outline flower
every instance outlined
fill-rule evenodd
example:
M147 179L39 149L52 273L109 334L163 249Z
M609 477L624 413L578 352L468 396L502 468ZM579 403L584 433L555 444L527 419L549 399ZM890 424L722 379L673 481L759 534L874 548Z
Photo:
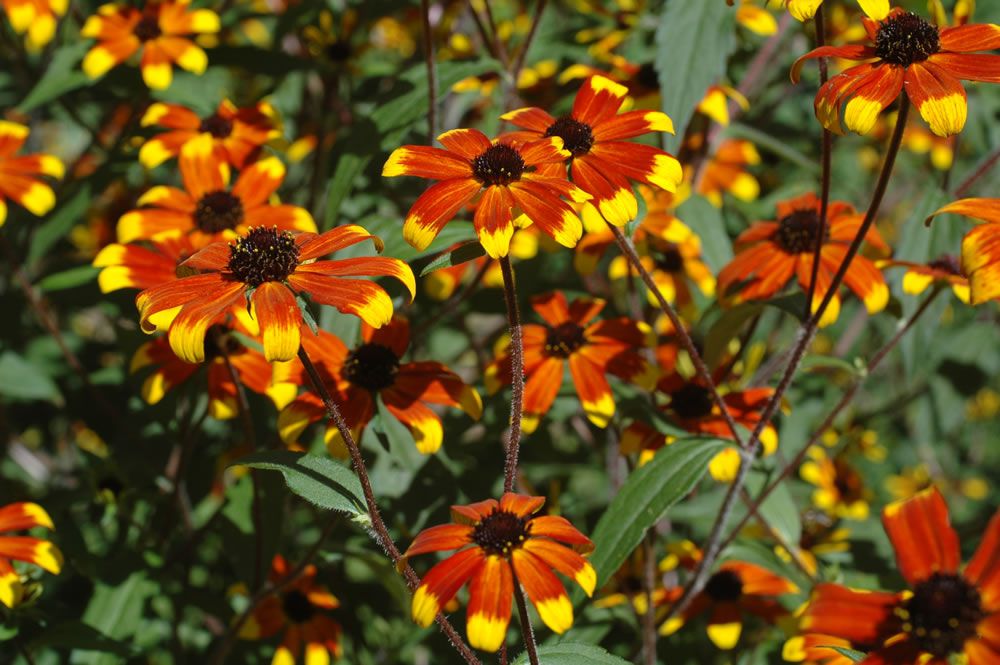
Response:
M824 0L784 0L790 14L799 21L805 21L812 18ZM889 0L856 0L866 14L873 19L880 20L886 17L889 13Z
M409 323L404 319L396 318L377 331L366 324L362 326L362 343L351 351L334 335L320 330L317 336L303 332L302 343L327 386L334 389L345 421L357 440L374 415L376 397L380 397L386 409L410 430L418 450L426 455L436 452L442 444L443 432L440 417L427 407L427 403L447 405L461 409L477 421L483 411L479 393L441 363L431 361L401 362L410 341ZM286 443L294 442L309 424L327 420L323 402L313 393L307 392L297 398L282 411L278 419L279 434ZM305 379L303 366L297 361L275 374L276 385L301 385ZM346 453L345 444L335 426L328 424L326 432L327 445L335 454Z
M883 512L883 524L895 552L899 571L912 590L900 593L855 590L835 584L818 584L800 623L803 634L825 634L848 640L858 649L869 652L866 662L894 665L915 665L919 663L946 663L956 656L971 665L986 665L1000 660L1000 644L996 639L1000 616L1000 511L994 515L986 529L981 544L964 570L960 571L960 552L958 536L951 526L947 506L939 491L933 486L910 499L890 504Z
M295 580L261 601L241 629L239 635L243 639L257 640L269 638L284 630L281 643L276 649L271 661L271 665L294 665L303 654L305 664L312 665L329 662L329 657L340 658L342 649L340 644L341 626L326 613L339 607L340 603L327 589L316 582L317 568L309 563ZM284 557L279 554L274 557L269 577L272 584L277 584L285 580L291 571Z
M435 526L421 531L404 554L404 559L423 553L453 550L458 551L432 567L414 593L412 604L413 621L427 627L463 585L469 583L469 602L467 616L467 636L472 647L495 653L503 643L511 613L514 584L520 584L546 626L560 635L573 625L573 609L569 597L553 570L575 581L590 597L596 584L596 572L583 556L593 551L594 545L565 518L553 515L535 516L545 502L544 497L505 493L500 500L490 499L467 505L451 506L452 524Z
M64 559L58 548L50 542L35 537L3 535L0 538L0 603L12 608L22 600L24 592L21 577L14 569L11 559L34 564L53 574L59 574ZM20 502L0 507L0 533L16 531L39 527L55 529L51 519L42 507L34 503Z
M756 178L748 172L746 166L760 164L760 156L755 147L750 141L739 139L728 139L721 143L715 153L707 162L702 173L701 179L697 186L697 191L716 207L721 207L723 203L722 193L728 192L737 199L747 202L756 200L760 191L760 185Z
M378 257L360 257L337 260L316 260L331 253L367 240L381 248L381 241L360 227L349 225L335 228L320 235L309 233L294 234L272 228L255 227L230 244L219 242L209 244L180 265L203 272L144 290L135 299L144 331L167 330L171 347L180 358L188 362L201 362L205 359L204 338L208 327L235 304L247 303L260 328L265 357L270 361L286 361L295 356L300 346L300 325L304 321L296 297L307 293L314 302L335 307L342 312L356 315L373 327L380 327L391 320L393 310L392 301L382 287L370 281L347 278L351 276L392 276L404 284L413 297L416 282L409 267L397 259Z
M520 140L560 137L568 154L572 181L593 197L593 203L610 223L621 226L638 216L638 205L628 179L636 180L670 191L675 191L683 178L681 166L675 157L658 148L647 145L621 141L654 131L674 133L672 120L663 112L640 110L618 113L628 94L627 88L603 76L595 75L586 80L577 93L571 113L557 119L537 107L517 109L504 114L501 118L524 130L507 135ZM559 175L555 168L547 169L553 175Z
M945 254L925 264L895 260L884 260L877 263L880 268L895 267L903 267L907 269L904 274L902 282L902 288L905 293L915 295L921 294L930 286L935 283L951 286L955 296L965 303L970 303L970 288L968 279L963 273L957 256Z
M162 185L153 187L139 198L138 203L142 207L127 213L120 218L117 231L119 243L146 238L159 238L171 234L188 233L198 236L196 242L232 239L254 226L264 225L282 230L316 232L316 225L308 211L298 206L284 204L272 205L268 199L280 186L285 174L285 166L274 156L255 162L241 172L229 190L230 169L214 148L214 140L210 134L201 134L188 142L181 151L179 163L185 190Z
M81 37L96 39L98 43L88 51L82 62L83 72L93 80L100 77L141 50L141 69L144 82L151 89L166 89L172 84L172 63L195 74L202 74L207 66L207 57L204 51L188 38L196 34L217 33L221 27L217 13L207 9L189 10L190 0L163 0L159 2L144 3L143 9L111 3L99 6L97 15L89 17L81 30Z
M210 134L214 153L219 161L241 169L256 160L262 146L270 140L280 136L275 110L267 102L260 102L250 107L238 108L228 100L223 100L214 113L202 119L195 112L181 105L157 102L149 106L140 122L143 127L156 125L169 130L146 141L139 152L139 160L149 170L179 154L184 146L202 134Z
M702 259L700 238L678 221L661 235L647 235L645 241L640 246L640 262L651 275L658 289L667 301L684 308L692 303L692 285L708 297L715 293L716 281L711 270ZM609 276L616 280L635 276L635 270L623 255L613 259L609 268ZM646 290L650 304L658 305L659 301L651 290ZM663 236L673 236L674 240L666 240Z
M5 223L7 212L6 200L11 200L17 203L36 216L43 216L52 209L55 203L55 196L51 188L38 178L43 175L58 178L63 177L64 169L62 162L55 157L47 154L14 155L23 145L30 132L28 127L16 123L0 120L0 227Z
M68 0L0 0L0 6L6 13L15 33L19 35L27 35L26 44L30 52L37 52L51 41L55 34L58 18L66 14Z
M772 35L777 32L778 25L773 15L764 8L756 6L753 2L755 0L740 0L740 4L736 11L735 18L738 23L747 29L759 35L766 36ZM727 0L728 4L732 5L735 0Z
M611 577L601 590L599 598L592 603L594 607L603 609L627 604L631 606L637 616L643 616L647 611L650 597L655 608L675 600L681 590L675 587L667 589L663 584L663 573L668 569L669 557L660 562L655 563L656 569L653 580L654 584L651 593L647 593L644 582L646 570L646 561L645 550L641 547L636 549Z
M1000 297L1000 245L995 241L1000 235L1000 199L980 198L967 198L955 201L937 210L931 217L944 213L948 213L968 216L986 222L971 230L963 237L961 252L961 272L969 278L969 303L977 304Z
M749 102L743 94L730 86L718 84L710 86L696 108L700 113L704 114L721 125L728 126L730 122L729 103L730 98L744 111L749 110Z
M1000 48L1000 25L978 24L939 28L915 14L896 7L883 16L884 3L862 3L868 16L862 19L872 46L854 45L840 47L824 46L813 50L797 59L792 69L792 81L797 81L801 67L807 58L840 57L855 61L874 60L850 68L833 77L820 88L815 100L816 115L828 130L841 133L841 106L846 102L842 120L849 129L860 134L868 133L874 126L878 115L904 91L936 135L943 136L957 134L963 129L967 114L966 94L960 80L1000 82L1000 56L975 53Z
M803 291L807 291L811 280L819 222L820 201L814 194L809 193L777 204L778 220L755 223L736 238L737 256L719 273L718 284L721 293L739 289L739 300L765 300L776 294L794 275ZM816 287L811 308L814 313L818 309L858 230L863 218L847 203L835 201L829 204L827 229L824 236ZM845 285L862 300L870 314L880 311L888 304L889 290L882 275L871 260L857 254L844 278ZM839 317L840 297L835 295L820 321L820 326L830 325ZM869 246L888 254L889 248L873 225L865 239Z
M799 473L804 480L817 487L812 496L813 505L839 518L858 520L864 520L868 517L871 494L867 489L861 476L844 455L838 455L832 458L828 457L822 447L812 446L807 453L809 459L800 466Z
M648 345L649 329L644 324L623 317L593 321L607 303L601 299L579 298L570 303L560 291L532 297L532 307L544 321L545 325L527 324L523 326L524 368L526 379L522 428L529 433L535 430L542 415L549 411L561 387L566 363L587 418L598 427L606 428L615 411L615 404L606 375L611 374L647 389L651 387L656 376L654 367L641 355L641 348ZM506 349L486 368L484 380L491 394L511 382L511 359Z
M514 228L514 207L520 209L530 220L563 246L574 247L582 234L582 225L572 208L558 197L563 195L577 202L589 199L587 194L567 181L564 175L543 174L543 165L561 163L568 155L559 136L518 144L505 140L490 141L485 134L474 129L456 129L440 135L437 139L445 148L410 145L397 148L383 166L383 177L408 175L441 180L424 192L411 207L404 223L403 233L406 240L417 249L425 249L462 207L482 192L475 209L474 226L484 248L491 258L507 257Z
M818 568L818 557L831 554L849 551L850 530L841 526L839 519L831 516L826 512L815 508L808 508L801 513L800 520L802 528L798 544L799 559L805 567L811 574L815 574ZM782 545L775 545L775 551L784 561L792 562L792 556Z

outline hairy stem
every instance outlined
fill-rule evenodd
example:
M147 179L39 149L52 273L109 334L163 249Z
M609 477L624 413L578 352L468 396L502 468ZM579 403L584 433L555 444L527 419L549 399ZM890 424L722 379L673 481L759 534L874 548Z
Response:
M831 183L832 159L832 132L822 126L821 159L821 185L820 208L811 276L807 293L805 309L805 317L809 318L818 279L821 254L827 229L827 221ZM825 46L825 28L823 8L821 4L817 9L814 19L816 34L816 44L817 48ZM826 58L818 58L820 85L827 83L828 75L828 64Z
M523 337L513 272L509 256L504 256L499 259L503 277L504 297L507 314L510 337L510 345L508 350L511 360L511 379L512 383L510 431L506 447L504 475L504 492L512 492L517 472L524 396Z

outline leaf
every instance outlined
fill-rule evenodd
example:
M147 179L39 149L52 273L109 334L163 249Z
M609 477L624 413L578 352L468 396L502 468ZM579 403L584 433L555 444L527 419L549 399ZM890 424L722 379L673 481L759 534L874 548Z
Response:
M703 196L692 196L677 208L677 216L695 231L699 236L702 242L703 259L716 275L733 258L732 243L727 232L720 210L714 207ZM720 3L705 3L709 4L722 4Z
M24 114L31 112L37 108L54 100L66 93L84 86L90 82L89 78L78 66L91 45L88 41L71 43L56 50L51 62L46 69L42 77L17 108L17 112Z
M420 272L421 277L433 271L463 264L476 259L484 255L485 251L478 240L469 240L450 252L446 252L426 265Z
M322 508L346 513L354 518L367 516L361 485L354 473L344 465L324 457L296 453L289 451L278 450L256 453L238 460L231 466L246 466L257 469L281 471L289 489L297 495Z
M103 652L123 657L128 657L135 654L135 648L113 639L94 627L77 620L72 620L49 628L33 639L31 643L33 647L48 647Z
M100 634L117 640L132 637L144 619L143 607L147 599L156 589L156 585L146 579L146 573L140 570L132 573L120 584L113 587L103 583L98 583L81 620ZM122 661L115 656L89 651L76 661L90 665L113 665Z
M14 400L21 401L44 400L60 406L64 403L60 390L53 380L39 367L31 363L12 351L8 351L0 355L0 394Z
M674 153L680 147L684 134L697 106L710 86L719 82L724 77L726 62L735 45L734 10L715 0L698 2L667 2L662 12L655 35L656 56L654 63L659 76L660 90L671 92L662 95L661 110L672 118L676 133L664 136L664 148Z
M778 532L789 545L794 546L800 541L802 527L799 509L787 485L783 483L778 486L758 508L760 515L772 528ZM747 481L748 489L753 496L757 496L767 483L768 478L761 474L753 473Z
M766 133L760 130L735 121L727 130L726 135L736 138L742 138L750 141L758 147L770 152L801 169L814 173L819 173L820 167L817 160L808 156L791 146L787 140Z
M587 644L567 643L561 643L554 645L540 647L537 652L540 662L544 665L628 665L628 661L609 653L601 647ZM529 661L526 653L522 653L514 662L514 665L526 665Z
M828 645L822 645L816 648L828 648L834 650L854 662L861 662L867 657L866 653L843 647Z
M92 283L100 272L100 268L96 268L90 265L85 265L73 268L47 276L37 283L38 288L43 291L50 292L75 288L85 284Z
M704 338L704 359L707 367L716 367L725 354L730 341L736 337L743 329L746 322L761 313L763 307L762 303L749 302L741 304L724 311L720 317L713 323Z
M599 588L613 574L640 543L645 532L675 503L689 492L705 473L709 461L726 443L720 440L699 438L678 441L659 450L652 460L631 474L600 519L592 535L596 548L590 560L597 572Z

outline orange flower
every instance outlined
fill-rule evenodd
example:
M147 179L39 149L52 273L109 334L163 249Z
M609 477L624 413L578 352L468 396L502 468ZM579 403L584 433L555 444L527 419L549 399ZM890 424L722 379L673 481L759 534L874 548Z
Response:
M2 535L0 539L0 603L12 608L20 602L23 596L23 588L20 575L14 569L11 560L23 561L36 565L53 574L59 574L63 561L62 553L52 543L35 537ZM0 509L0 533L23 530L38 527L54 529L51 519L42 507L34 503L20 502L6 505Z
M583 556L593 551L594 544L561 516L533 516L544 504L545 498L505 493L500 500L490 499L472 504L451 506L452 524L431 527L420 532L405 553L404 558L430 552L460 550L430 569L413 595L412 614L415 623L428 627L440 610L449 603L462 586L469 583L469 603L467 617L467 636L472 647L494 652L503 644L511 613L514 584L520 584L545 624L556 633L563 633L573 625L573 609L569 597L553 570L573 579L590 596L596 584L596 572Z
M879 268L896 267L906 267L902 282L902 288L905 293L915 295L922 293L933 283L939 283L949 285L958 299L965 303L970 303L970 291L969 280L963 273L958 258L952 255L943 255L938 258L925 264L894 260L886 260L878 262Z
M168 159L177 156L188 142L205 133L210 134L216 158L220 161L241 169L256 160L263 145L281 134L276 127L277 120L275 110L265 101L246 108L238 108L228 100L223 100L213 114L202 119L191 110L177 104L155 103L148 108L141 121L142 126L158 125L169 130L150 139L143 144L139 154L139 161L150 170Z
M491 258L507 257L514 228L514 208L519 209L534 223L563 246L574 247L582 234L582 224L572 209L560 196L579 202L590 197L566 180L564 175L543 174L543 165L561 163L568 155L560 138L556 137L520 144L499 140L492 142L480 131L473 129L457 129L442 134L437 139L446 149L412 145L397 148L386 161L382 174L387 177L407 175L440 180L421 195L409 210L403 229L404 238L414 247L424 250L460 209L482 192L475 209L474 226L484 248Z
M281 643L277 648L271 661L272 665L294 665L302 655L305 665L329 662L330 657L339 658L342 651L340 643L341 626L326 613L339 607L340 603L327 589L316 582L317 568L311 564L306 566L300 576L276 593L266 597L257 607L240 631L240 638L252 640L266 639L284 630ZM269 577L272 584L281 583L291 571L283 556L275 555Z
M378 257L361 257L336 260L315 260L368 239L381 249L381 241L358 226L349 225L335 228L323 234L303 233L296 235L271 228L255 227L232 243L216 242L200 250L180 266L204 272L144 290L136 298L143 331L168 330L171 347L180 358L188 362L202 362L204 358L204 339L207 328L234 305L247 303L261 331L265 356L270 361L291 359L298 352L303 319L297 298L306 294L316 303L335 307L342 312L356 315L373 327L380 327L391 320L393 309L392 301L382 287L370 281L346 278L350 276L391 276L405 284L412 298L416 282L409 267L397 259Z
M409 323L404 319L397 318L378 330L362 325L362 344L350 352L339 338L324 331L315 336L304 332L301 342L327 385L336 391L343 417L357 440L374 415L376 397L380 397L387 410L411 430L417 449L424 454L435 453L443 443L442 421L426 404L440 404L460 408L476 420L482 415L482 403L479 394L443 364L430 361L401 363L410 341ZM277 427L283 440L292 444L309 424L328 419L323 403L315 394L308 392L298 397L280 413ZM304 368L297 361L290 366L280 369L275 381L277 385L301 385L304 380ZM326 432L327 444L333 454L346 454L345 445L336 427L328 425Z
M219 32L220 22L217 14L207 9L188 10L190 0L164 0L145 3L142 10L130 6L106 4L98 8L98 14L88 18L80 33L83 38L95 38L98 42L84 57L82 67L88 78L97 79L141 50L142 77L150 89L167 89L172 82L172 63L195 74L202 74L207 66L207 57L204 51L189 39L192 35Z
M944 213L949 213L969 216L984 222L966 234L962 241L961 272L968 277L970 292L969 302L977 304L1000 297L1000 243L996 242L1000 235L1000 199L978 198L968 198L955 201L936 211L931 217Z
M716 152L706 164L697 191L706 197L713 206L721 207L723 203L722 193L728 192L737 199L748 202L756 200L760 191L760 186L756 178L747 171L746 166L760 164L760 157L754 145L750 141L738 139L730 139L722 142Z
M254 163L241 172L229 190L230 171L226 162L221 160L210 134L201 134L187 143L182 150L179 162L185 189L156 185L140 197L137 203L143 207L123 215L118 222L118 240L123 243L145 238L160 238L170 234L190 233L198 237L196 242L232 239L254 226L264 225L282 230L316 232L316 225L308 211L298 206L284 204L272 205L268 200L281 184L285 174L285 166L275 157L269 157Z
M14 32L19 35L27 35L26 45L29 51L36 52L50 42L55 34L58 18L65 14L68 6L67 0L0 0L0 6L7 14Z
M527 324L523 326L525 387L522 429L529 433L535 430L542 415L548 412L561 387L566 362L586 416L598 427L606 427L615 411L615 404L606 375L611 374L648 389L655 379L655 370L641 354L641 347L648 345L649 330L642 324L623 317L593 321L607 303L600 299L578 298L571 305L560 291L533 297L532 306L546 325ZM505 349L486 369L484 380L491 394L511 382L511 358Z
M821 584L816 587L800 624L804 635L817 633L847 640L869 654L865 661L887 665L915 665L919 663L945 663L957 658L972 665L990 665L1000 660L1000 642L996 638L1000 624L1000 510L995 514L986 529L981 544L964 570L959 572L961 557L958 536L951 526L947 506L939 491L932 487L907 500L890 504L883 512L883 524L895 551L899 571L913 591L898 593L853 590L836 584Z
M975 53L1000 48L1000 25L978 24L939 28L915 14L896 7L884 16L870 6L864 6L867 16L862 19L872 46L855 45L839 47L825 46L813 50L796 60L792 70L792 81L797 81L801 67L808 58L839 57L857 61L874 60L850 68L832 78L820 88L815 100L816 115L827 129L841 134L841 106L846 102L842 118L849 129L861 134L868 133L874 126L878 115L904 91L936 135L943 136L957 134L963 129L967 114L966 94L960 80L1000 83L1000 56Z
M36 216L42 216L51 210L55 203L55 196L51 188L38 178L43 175L58 178L63 177L64 169L62 162L53 156L44 154L34 154L15 157L14 155L23 145L30 132L29 128L16 123L0 120L0 227L6 222L7 210L6 200L9 199L17 203Z
M739 300L765 300L779 292L794 275L803 291L807 291L811 282L816 239L819 229L819 199L811 193L777 204L778 221L756 222L738 237L734 243L742 250L719 274L718 287L723 294L745 282L739 293ZM815 312L821 303L859 228L863 218L847 203L834 201L829 204L827 230L823 243L816 287L811 308ZM869 259L859 255L854 257L844 279L845 285L862 300L869 313L881 311L888 303L889 291L882 274ZM840 297L835 295L820 322L820 326L830 325L839 317ZM873 225L865 238L869 246L888 254L889 248Z
M556 119L540 108L522 108L504 114L501 118L525 130L508 135L521 141L555 136L561 138L568 154L572 180L593 198L593 203L610 223L621 226L638 216L638 206L629 178L673 192L683 179L681 166L675 157L656 147L623 141L654 131L674 132L671 119L662 112L640 110L618 113L628 94L627 88L603 76L595 75L585 81L576 95L571 114ZM555 176L562 175L561 169L546 168L546 173Z

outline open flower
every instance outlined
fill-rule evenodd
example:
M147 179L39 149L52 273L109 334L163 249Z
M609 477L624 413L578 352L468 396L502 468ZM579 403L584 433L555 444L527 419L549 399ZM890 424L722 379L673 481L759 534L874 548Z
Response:
M865 520L868 516L871 493L867 488L861 475L850 463L845 455L828 456L821 446L812 446L808 452L808 460L801 465L799 472L802 479L817 487L812 496L813 505L839 518L858 520Z
M747 171L747 166L760 164L760 156L752 142L741 139L729 139L722 142L716 151L707 162L696 190L704 196L716 207L721 207L723 203L723 193L728 192L737 199L747 202L756 200L760 191L760 185L756 178Z
M362 325L362 343L350 352L339 338L322 330L316 336L304 331L302 343L327 386L335 392L344 419L356 440L374 416L376 398L380 397L386 409L409 429L420 452L427 454L436 452L442 444L443 432L440 417L426 405L438 404L459 408L476 420L482 415L482 403L479 393L441 363L431 361L401 362L410 341L409 323L404 319L396 318L378 330ZM286 443L293 443L309 424L328 420L323 403L312 391L297 397L278 417L278 433ZM297 361L279 370L275 377L276 385L301 385L306 381L302 364ZM329 422L326 432L327 444L333 454L347 453L338 429Z
M872 60L850 68L831 78L820 89L815 100L816 115L828 130L841 133L841 106L845 104L842 120L850 130L863 134L868 133L875 125L878 115L904 91L936 135L945 136L959 133L964 127L968 110L965 90L960 80L1000 83L1000 56L976 53L1000 48L1000 25L976 24L940 28L920 17L901 8L895 8L883 16L884 3L862 3L868 16L862 19L872 45L828 46L819 47L800 57L792 67L792 80L797 81L800 69L807 58L838 57L857 61Z
M969 303L977 304L1000 297L1000 243L996 242L1000 234L1000 199L980 198L968 198L955 201L934 212L932 216L949 213L968 216L986 222L977 226L965 235L962 241L961 258L961 272L969 278Z
M777 204L778 221L757 222L737 237L735 243L739 250L735 258L723 268L718 277L719 290L725 295L730 289L739 291L739 300L766 300L780 291L794 275L803 292L808 290L812 276L816 242L819 231L820 200L811 193ZM843 262L850 244L856 235L863 219L848 203L834 201L829 204L826 231L823 240L816 286L811 308L814 313L822 302L835 274ZM845 285L862 300L869 313L881 311L888 303L889 291L883 276L872 261L857 254L844 278ZM820 321L820 326L830 325L839 317L840 298L835 294ZM865 239L868 245L884 253L890 250L873 224Z
M95 38L98 42L85 56L82 65L83 71L91 78L99 78L141 50L141 69L144 82L150 89L167 89L172 82L172 63L195 74L202 74L207 66L207 57L204 51L190 39L193 35L219 32L220 22L217 13L207 9L189 10L190 0L164 0L145 3L142 10L127 5L105 4L98 8L98 13L88 18L80 33L83 38Z
M15 156L16 152L22 147L30 131L28 127L16 123L0 120L0 227L5 223L7 212L6 200L12 200L37 216L43 216L55 206L55 196L51 188L40 180L40 176L63 177L64 169L62 162L54 156L43 154Z
M203 272L142 291L136 301L144 331L168 330L171 349L186 362L201 362L205 359L204 340L207 328L235 304L248 303L261 331L264 353L269 361L286 361L295 356L300 346L300 327L304 320L296 298L306 294L316 303L336 307L339 311L356 315L373 327L380 327L390 321L393 311L392 301L382 287L368 280L347 278L357 276L391 276L405 284L412 298L415 290L415 279L409 267L397 259L378 257L360 257L337 260L316 260L331 253L370 239L380 249L381 241L360 227L349 225L335 228L320 235L309 233L294 234L272 228L255 227L232 243L218 242L210 244L185 261L180 266Z
M641 347L648 345L649 328L625 317L593 321L607 303L602 299L579 298L570 303L560 291L533 297L532 306L546 325L527 324L523 326L525 387L522 429L529 433L535 430L542 415L549 411L562 385L566 362L587 418L599 427L606 427L615 411L615 404L606 375L611 374L646 388L652 387L656 371L641 354ZM491 393L511 383L511 358L505 349L487 368L484 379Z
M39 527L54 529L51 519L45 510L35 503L21 502L6 505L0 509L0 535L0 556L0 603L12 608L21 601L24 592L20 576L13 567L11 560L22 561L36 565L51 573L56 574L60 572L63 561L62 555L58 548L50 542L35 537L5 535L9 532L24 530Z
M68 6L68 0L0 0L0 6L6 13L15 33L19 35L27 35L26 43L27 49L31 52L37 52L51 41L55 33L58 19L65 14Z
M849 641L857 649L869 652L866 662L888 665L915 665L919 663L947 663L957 658L972 665L990 665L1000 660L1000 643L996 639L1000 618L1000 512L995 514L985 531L981 544L964 570L959 571L961 558L958 536L951 526L947 506L939 491L932 487L907 500L890 504L883 512L883 524L895 551L899 571L912 589L901 593L855 590L835 584L821 584L816 587L801 623L802 633L830 635Z
M404 558L430 552L459 550L430 569L413 595L412 617L420 626L428 626L464 584L469 583L469 603L467 615L467 636L472 647L494 652L503 644L510 618L515 583L521 585L543 622L553 631L561 634L573 625L573 607L563 585L552 571L557 571L576 582L590 596L596 584L596 572L583 556L593 550L594 544L561 516L534 516L544 503L545 498L505 493L500 500L490 499L467 505L451 506L453 524L430 527L420 532L405 553Z
M970 303L970 289L969 280L963 273L958 257L945 254L925 264L896 260L886 260L878 262L879 268L898 267L906 268L902 282L902 288L905 293L918 296L933 284L949 285L956 297L964 303Z
M618 113L628 94L628 88L600 75L588 78L577 93L571 113L558 119L537 107L517 109L504 114L501 118L524 130L508 135L519 140L559 137L568 153L572 181L593 197L593 203L608 221L620 227L638 215L638 203L629 180L635 180L674 192L684 176L677 158L662 150L648 145L622 141L654 131L673 133L673 124L668 116L658 111L639 110ZM546 169L547 174L558 175L555 169Z

